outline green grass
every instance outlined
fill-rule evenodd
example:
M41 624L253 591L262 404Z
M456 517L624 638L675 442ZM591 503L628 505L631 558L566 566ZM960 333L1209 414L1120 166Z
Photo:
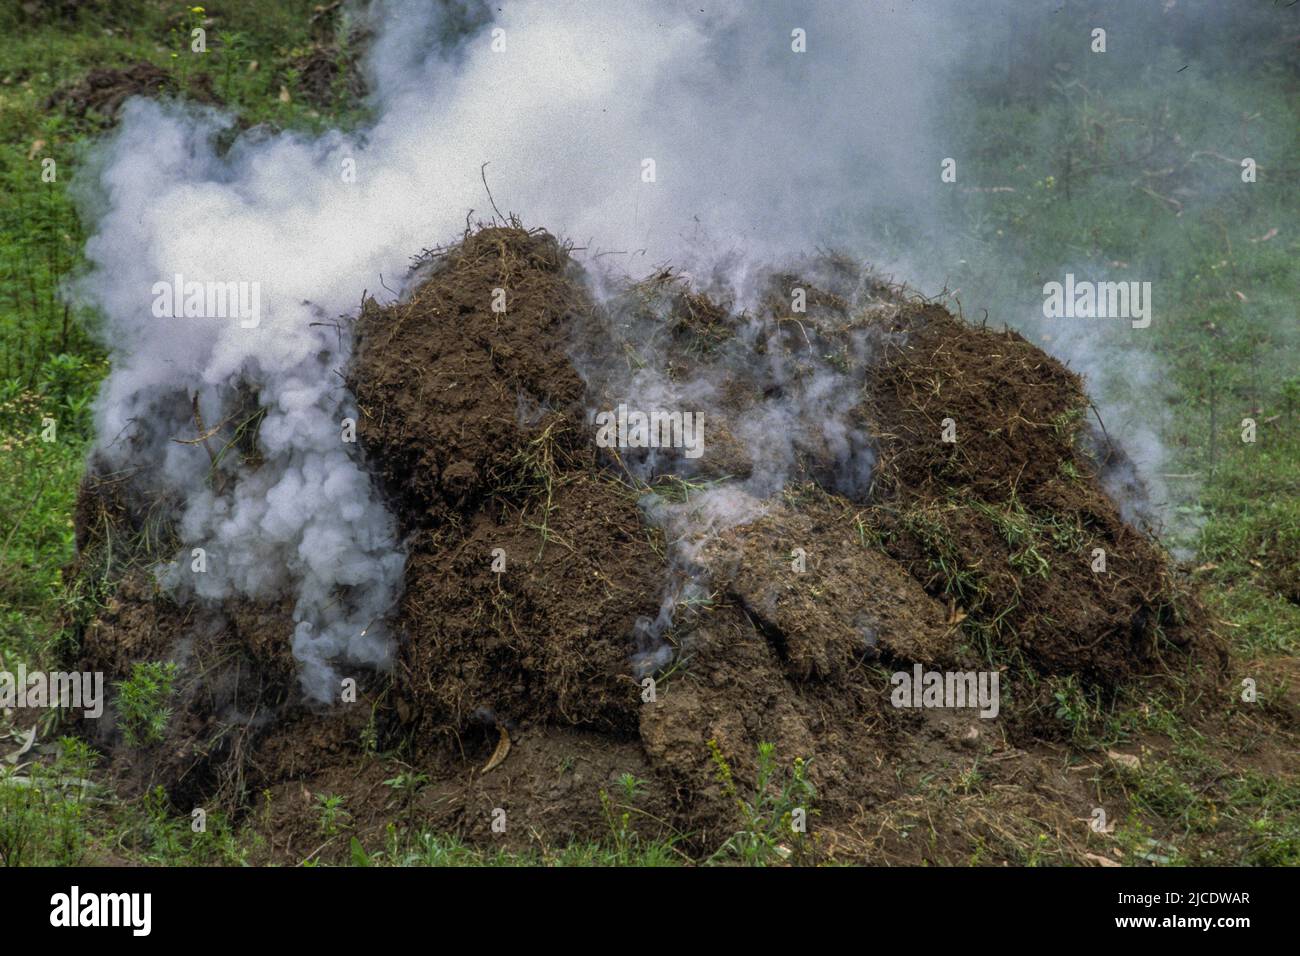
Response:
M88 780L94 761L93 753L81 742L64 738L59 756L51 762L33 762L16 766L0 765L0 866L44 866L75 865L84 862L90 827L87 821L94 805L96 785Z
M1288 584L1294 598L1300 576L1300 433L1294 424L1263 432L1258 444L1229 446L1201 496L1206 518L1197 541L1198 560L1204 569L1199 576L1209 583L1208 595L1213 611L1232 624L1233 641L1244 655L1300 653L1300 606L1282 592Z
M446 867L451 866L526 867L546 866L561 867L640 866L656 867L681 865L686 861L666 844L654 843L630 852L611 846L589 843L576 843L544 851L512 852L501 850L485 850L469 846L455 836L427 832L409 833L390 826L385 844L370 851L355 841L351 848L351 864L361 866Z
M85 424L65 419L56 405L35 391L21 391L0 401L0 486L6 490L0 497L0 665L10 668L19 661L44 663L57 635L64 598L60 567L71 558L73 547L73 510L88 440ZM42 422L51 416L56 420L55 441L42 440Z

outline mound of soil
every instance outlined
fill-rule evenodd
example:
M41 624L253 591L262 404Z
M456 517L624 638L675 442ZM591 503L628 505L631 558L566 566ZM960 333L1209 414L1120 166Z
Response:
M1102 490L1102 475L1121 454L1088 423L1089 404L1078 376L1010 330L969 327L938 306L904 308L891 323L880 363L868 375L866 411L879 451L870 517L887 551L932 593L945 594L970 618L979 638L1003 651L1022 653L1040 673L1077 676L1106 687L1154 669L1162 653L1195 644L1196 656L1223 660L1221 644L1208 637L1203 610L1173 575L1169 560L1154 540L1123 521L1117 504ZM956 441L941 441L946 422L956 431Z
M183 88L172 73L144 60L125 68L95 68L75 84L52 93L45 105L47 109L62 108L66 114L81 118L94 114L106 123L111 123L116 117L123 103L132 96L157 97L167 95L183 95L196 102L219 107L223 102L213 86L211 77L205 73L193 73Z
M549 235L502 229L480 231L427 267L429 274L409 300L381 309L370 303L360 318L350 381L362 413L359 432L381 474L404 530L413 531L401 616L409 639L402 646L399 684L407 713L427 731L457 732L475 714L516 722L529 717L632 734L639 691L627 668L637 617L655 613L663 573L662 548L640 517L634 493L601 471L582 424L584 385L566 356L573 325L592 308L564 251Z
M75 22L93 17L98 24L107 25L115 23L122 11L114 8L114 3L109 0L23 0L13 5L21 23L34 25L63 22Z
M425 266L430 275L408 300L383 310L369 300L359 319L349 383L363 412L363 440L393 497L405 505L395 508L404 528L441 526L452 514L474 509L486 496L515 485L527 486L563 466L545 459L583 454L584 438L568 427L582 421L584 384L567 357L569 329L578 311L590 308L563 249L549 236L485 229Z
M755 311L739 311L666 271L597 305L565 246L547 233L514 225L485 227L419 262L409 296L386 306L367 300L357 318L348 380L361 413L357 432L407 541L406 589L393 624L401 639L393 675L361 675L361 705L314 711L294 694L285 608L177 608L133 572L106 584L114 596L82 626L82 657L119 675L140 656L206 660L181 703L169 750L203 755L202 773L168 763L150 779L170 786L178 806L215 783L275 793L285 853L306 853L313 838L302 793L341 792L363 830L396 816L507 844L603 838L612 824L611 793L641 833L678 836L692 852L713 853L738 830L737 801L815 800L817 840L790 839L794 853L824 852L899 790L892 761L930 745L940 766L961 746L953 715L893 707L891 674L913 668L1001 673L1005 737L1027 745L1045 728L1031 716L1059 679L1107 693L1134 676L1193 669L1216 681L1225 661L1222 644L1154 541L1125 523L1101 486L1109 465L1106 436L1090 427L1080 379L1013 332L977 328L829 258L809 265L816 282L776 274ZM707 451L699 458L596 447L590 409L614 406L655 353L663 375L709 402ZM79 581L111 529L144 527L147 497L91 473L78 504ZM401 799L381 784L394 768L370 753L393 752L429 782ZM724 522L691 525L691 510L735 505ZM512 821L504 834L491 827L499 807ZM793 288L806 292L806 310L791 311Z
M325 109L340 103L351 105L359 104L366 97L368 90L361 64L360 47L370 39L367 35L359 32L351 37L344 49L331 42L314 44L305 52L291 59L288 65L297 75L296 88L300 95L313 105Z

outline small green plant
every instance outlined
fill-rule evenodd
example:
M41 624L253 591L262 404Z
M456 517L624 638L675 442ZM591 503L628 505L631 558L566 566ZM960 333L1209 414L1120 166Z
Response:
M354 835L350 842L350 852L351 862L353 866L362 867L368 867L372 866L376 859L367 853L359 840Z
M85 741L69 736L65 736L59 739L60 751L56 761L56 767L63 775L83 779L89 776L99 758L99 754Z
M715 768L715 773L726 794L734 800L740 815L741 826L710 858L710 863L733 858L746 865L758 865L801 857L806 854L808 841L804 825L808 818L819 814L813 806L816 795L815 788L807 776L810 762L796 756L788 776L779 771L773 743L761 742L758 746L757 772L753 800L746 800L738 793L733 771L714 738L707 742Z
M977 791L984 778L983 773L979 770L978 759L971 767L960 774L957 781L957 789L959 793L968 794Z
M345 797L335 794L316 794L319 816L319 828L321 833L328 837L333 837L348 825L351 819L351 814L344 808Z
M166 792L162 785L145 792L141 805L144 816L143 829L148 836L152 854L157 859L165 861L178 859L183 853L180 828L172 817Z
M377 707L372 706L370 715L366 725L361 729L360 740L363 750L371 756L377 755L379 751L379 734L377 712Z
M1061 679L1052 679L1053 686L1052 695L1056 704L1055 717L1063 722L1070 728L1071 738L1077 741L1087 738L1095 720L1098 716L1098 709L1073 674Z
M145 746L162 740L172 713L170 704L178 666L173 662L138 662L133 665L130 678L117 684L118 697L117 704L126 741L132 746Z
M397 775L384 781L384 785L389 787L396 792L408 796L412 796L422 787L428 783L428 778L427 774L405 770Z
M643 790L644 782L629 772L624 772L619 779L620 785L623 787L625 798L630 801L640 795Z
M614 851L618 860L627 861L633 859L639 844L639 836L631 825L631 819L635 809L633 803L643 790L643 782L631 773L625 772L618 778L625 802L621 804L615 804L609 792L602 787L599 791L599 797L604 815L614 844Z
M1028 867L1036 867L1044 865L1044 854L1049 848L1049 838L1047 834L1039 833L1029 847L1025 849L1024 865Z

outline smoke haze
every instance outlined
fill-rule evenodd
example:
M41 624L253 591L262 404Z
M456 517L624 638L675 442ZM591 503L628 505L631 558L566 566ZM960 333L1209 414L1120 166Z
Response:
M635 277L668 261L722 285L742 307L762 266L823 246L845 248L929 292L938 292L960 252L944 233L940 161L961 151L964 132L943 127L962 56L989 48L988 24L1010 15L1004 4L936 3L509 3L499 13L478 4L376 2L364 13L377 31L367 62L375 120L364 130L316 137L253 130L220 147L233 120L214 111L135 100L95 162L82 204L95 224L77 297L102 311L114 368L96 408L101 450L117 467L144 467L159 491L176 500L183 550L161 576L167 587L208 601L292 594L297 625L292 641L308 695L323 701L333 697L334 661L385 667L392 648L382 620L400 595L404 558L393 522L340 423L357 415L340 375L349 347L333 319L356 309L363 291L399 287L412 253L459 237L470 213L491 215L483 175L500 209L563 236ZM257 283L263 316L255 329L230 318L155 318L151 287L177 273L197 281ZM201 433L240 414L250 394L267 410L258 430L261 465L249 469L234 454L214 463ZM826 415L832 432L845 405L830 376L801 409L772 408L753 436L774 460L785 454L786 416ZM1145 421L1142 463L1149 472L1160 456L1153 421ZM1089 353L1087 341L1070 337L1055 344L1079 366ZM840 434L846 459L863 456L860 436ZM207 550L207 572L190 571L193 548ZM748 498L716 513L753 514ZM664 382L647 378L638 384L653 398ZM770 492L779 467L751 491ZM795 53L796 31L803 31L808 52ZM1024 309L993 317L1016 324ZM913 235L896 231L905 216Z

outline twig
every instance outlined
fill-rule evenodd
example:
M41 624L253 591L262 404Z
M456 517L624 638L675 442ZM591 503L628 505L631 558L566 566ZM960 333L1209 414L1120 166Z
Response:
M481 167L481 176L490 201L497 216L502 220L503 224L506 222L506 218L501 213L494 200L487 182L485 172L486 166L490 163L484 162Z

